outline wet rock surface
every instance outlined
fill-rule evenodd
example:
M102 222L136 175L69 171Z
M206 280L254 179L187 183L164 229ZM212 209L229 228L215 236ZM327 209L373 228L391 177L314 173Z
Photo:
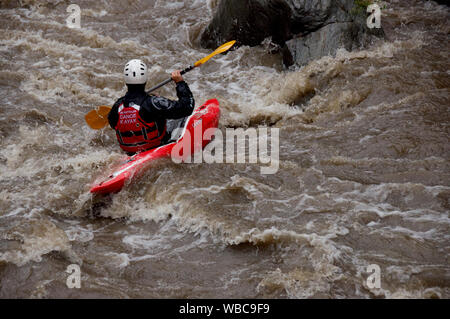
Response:
M201 45L207 48L214 48L226 41L234 39L241 45L257 46L266 38L271 37L271 40L282 48L284 64L288 66L295 64L302 65L326 55L333 55L340 48L351 50L366 45L372 40L372 36L382 37L384 34L382 29L369 29L366 24L366 8L353 0L332 1L328 0L229 0L219 2L214 18L202 34Z

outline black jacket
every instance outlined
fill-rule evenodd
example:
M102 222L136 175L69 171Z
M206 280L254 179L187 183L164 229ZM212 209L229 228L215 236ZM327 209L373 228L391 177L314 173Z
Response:
M145 85L138 89L131 90L129 85L129 89L125 96L119 98L112 108L108 116L109 124L114 130L118 121L118 108L123 102L126 107L131 102L141 106L139 114L143 120L149 123L152 122L156 122L158 128L164 128L167 119L179 119L191 115L194 109L195 103L192 93L187 84L183 81L177 83L176 88L178 99L178 101L173 101L163 97L148 95L143 88Z

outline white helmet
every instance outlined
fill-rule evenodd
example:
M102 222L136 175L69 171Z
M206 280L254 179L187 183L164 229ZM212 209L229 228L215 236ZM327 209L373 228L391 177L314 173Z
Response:
M132 59L134 60L131 60L125 65L124 70L124 79L126 84L143 84L147 82L147 68L145 64L142 60L136 59Z

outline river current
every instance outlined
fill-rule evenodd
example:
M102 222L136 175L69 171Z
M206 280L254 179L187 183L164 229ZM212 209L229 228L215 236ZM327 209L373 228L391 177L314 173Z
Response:
M5 1L0 2L0 200L0 298L11 298L347 298L450 298L450 185L449 100L450 72L449 9L432 1L387 1L381 20L387 37L355 52L339 50L335 56L322 57L301 68L284 69L280 53L271 53L269 41L258 47L245 46L216 57L185 76L198 106L210 98L217 98L221 106L220 130L266 126L280 129L279 170L274 174L261 174L259 164L176 164L169 159L156 162L143 177L112 197L99 201L91 196L88 187L123 158L112 129L93 131L84 123L84 115L98 105L110 105L126 92L121 73L125 62L135 57L145 60L151 73L148 87L166 79L171 70L184 68L210 52L199 45L201 32L210 21L217 1L192 0L178 1L149 0L75 1L81 9L81 29L66 27L68 1ZM81 289L69 289L66 284L68 265L81 265ZM373 289L367 285L368 265L379 265L382 287ZM158 90L160 95L176 99L173 83Z

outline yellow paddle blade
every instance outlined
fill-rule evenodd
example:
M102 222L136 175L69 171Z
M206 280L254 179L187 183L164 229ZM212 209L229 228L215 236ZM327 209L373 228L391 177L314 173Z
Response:
M91 111L85 115L85 119L87 124L93 129L97 130L102 128L106 126L108 123L108 119L107 117L111 109L111 107L107 106L99 106L98 108Z
M201 65L207 61L211 58L216 55L224 52L228 50L234 45L236 41L234 40L224 44L219 47L213 52L209 55L196 62L195 62L194 66L197 67Z

